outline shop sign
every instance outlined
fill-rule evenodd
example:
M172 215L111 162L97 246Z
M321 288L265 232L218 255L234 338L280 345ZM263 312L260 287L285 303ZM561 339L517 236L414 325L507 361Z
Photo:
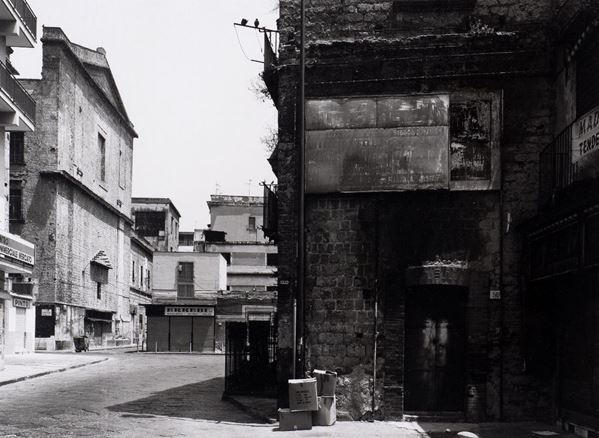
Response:
M30 306L30 301L25 299L15 298L13 298L13 305L14 307L23 308L29 308Z
M572 128L572 163L576 163L595 151L599 149L599 107L597 107L580 118L575 122Z
M46 309L42 308L41 311L41 316L44 317L52 317L52 309Z
M6 257L13 259L25 264L33 266L34 264L34 245L12 234L0 231L0 254L2 254Z
M214 316L214 308L206 306L192 306L178 307L171 306L173 307L165 307L165 316Z

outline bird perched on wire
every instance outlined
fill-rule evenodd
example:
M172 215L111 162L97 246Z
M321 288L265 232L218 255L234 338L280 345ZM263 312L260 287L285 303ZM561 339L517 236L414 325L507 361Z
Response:
M258 19L256 18L254 22L254 27L258 28L258 27L260 23Z
M248 20L244 18L242 18L240 23L242 26L246 26L248 22Z

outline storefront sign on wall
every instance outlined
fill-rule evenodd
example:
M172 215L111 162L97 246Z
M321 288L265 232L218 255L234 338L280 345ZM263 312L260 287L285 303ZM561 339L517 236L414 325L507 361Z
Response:
M572 128L572 163L577 163L584 160L586 157L599 149L599 107L598 107L584 115L575 122Z
M6 257L16 260L24 264L32 266L34 265L34 245L12 234L0 231L0 253Z
M193 306L177 307L171 306L173 307L165 307L165 316L214 316L214 308L206 306Z
M29 308L31 303L30 301L25 299L13 298L13 305L14 307L23 308Z

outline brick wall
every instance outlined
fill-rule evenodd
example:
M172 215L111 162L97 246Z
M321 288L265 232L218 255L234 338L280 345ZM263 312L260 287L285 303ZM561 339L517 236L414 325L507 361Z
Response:
M351 398L340 394L340 408L358 419L370 409L368 393L372 364L372 304L369 293L378 276L381 294L381 314L384 336L380 346L382 410L389 419L403 414L403 355L405 276L406 267L436 258L465 261L472 272L466 308L469 334L466 376L466 414L471 420L544 416L550 412L547 390L523 374L521 297L523 292L521 260L522 238L516 226L534 215L537 207L539 151L551 141L553 113L545 30L550 2L479 1L468 11L405 13L389 2L343 2L308 6L308 59L306 93L308 97L468 91L500 91L503 98L502 119L501 154L502 190L492 192L408 193L383 195L324 195L307 197L306 366L338 368L347 391L361 391L361 403L352 404ZM282 1L281 6L281 57L275 84L278 89L279 145L270 159L278 179L279 213L279 378L282 383L290 374L292 349L291 322L296 273L297 207L296 121L297 71L294 66L300 2ZM378 250L372 236L373 219L363 219L382 202L378 221L380 234ZM489 289L500 288L502 300L489 300ZM283 384L280 401L286 403Z

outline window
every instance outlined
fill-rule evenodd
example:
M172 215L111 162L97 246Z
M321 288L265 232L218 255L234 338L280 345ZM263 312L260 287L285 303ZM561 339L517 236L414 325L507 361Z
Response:
M581 117L599 104L599 84L597 80L597 75L599 75L599 57L597 55L599 48L599 37L590 38L584 43L576 57L576 103L577 117Z
M99 160L99 175L100 181L105 182L106 178L106 141L104 137L100 134L98 134L98 138Z
M149 268L146 272L146 278L147 288L150 289L151 289L151 282L150 275L150 271Z
M144 285L144 271L143 266L140 266L140 287L143 287Z
M18 221L23 220L22 209L22 198L23 194L22 185L21 181L10 181L9 200L9 219L12 221Z
M135 282L135 261L132 261L132 276L131 280L134 285Z
M96 287L97 294L97 298L99 301L102 297L102 283L98 282L97 283L97 289Z
M250 216L248 222L248 229L251 230L255 230L256 228L256 217Z
M179 262L177 269L177 298L194 298L194 266L193 262Z
M10 135L10 164L24 164L24 132L12 132Z
M274 253L272 254L267 254L267 266L278 266L278 254Z

